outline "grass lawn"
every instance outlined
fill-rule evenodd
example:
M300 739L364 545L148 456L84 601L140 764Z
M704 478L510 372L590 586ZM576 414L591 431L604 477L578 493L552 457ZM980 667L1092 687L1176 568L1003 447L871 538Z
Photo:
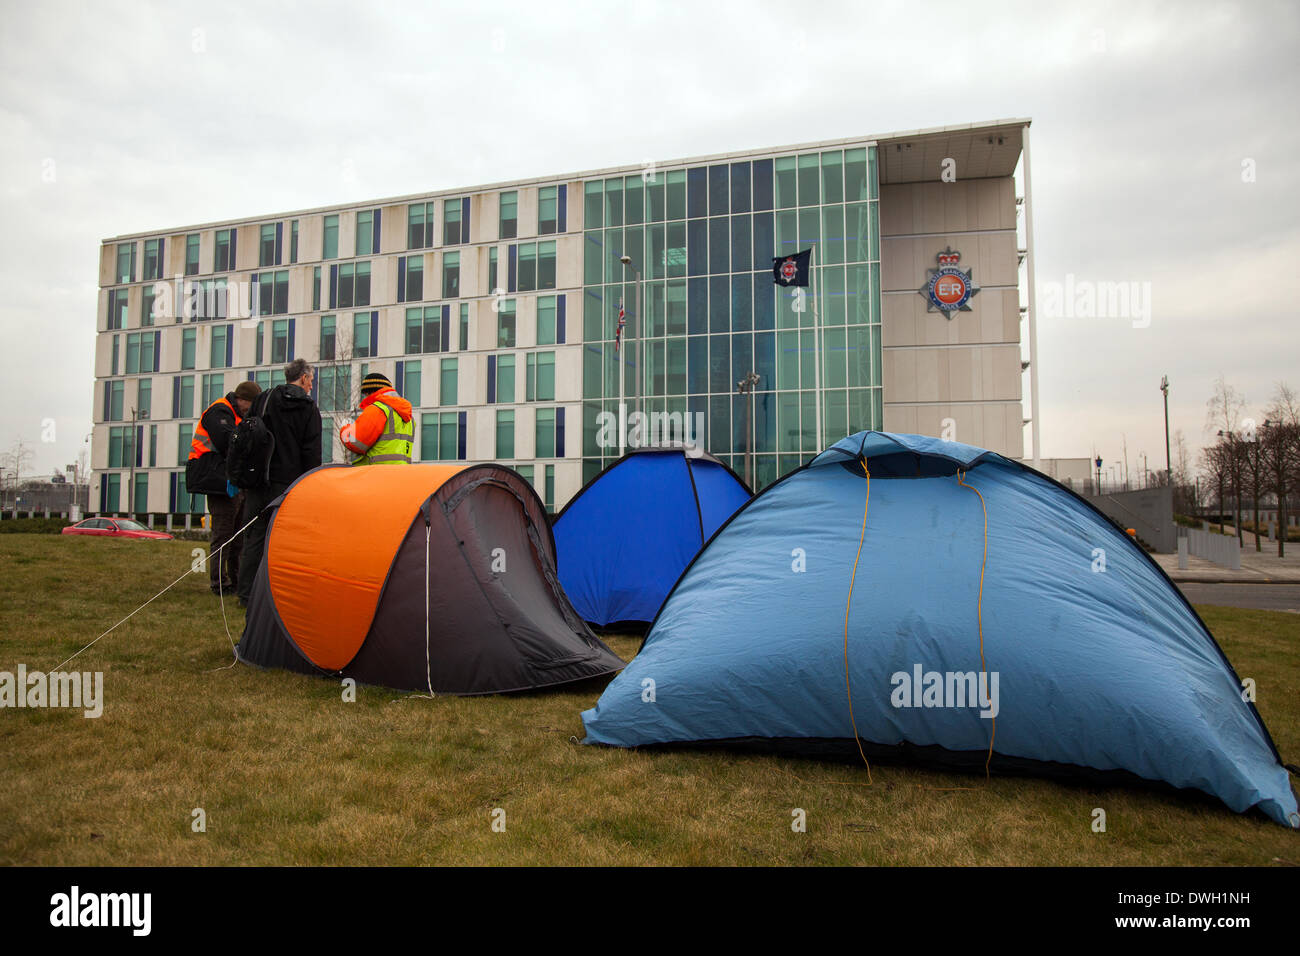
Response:
M104 671L105 710L98 720L71 710L0 710L0 864L81 865L348 864L874 864L1133 865L1300 864L1300 836L1260 817L1236 815L1218 803L1156 790L1072 786L1030 778L984 778L897 766L873 766L874 787L854 764L712 752L632 752L575 745L583 731L579 714L599 697L600 683L562 692L483 698L402 699L392 691L360 687L355 704L343 702L340 685L323 679L235 666L218 604L202 574L189 576L63 669ZM145 542L17 534L0 536L0 671L49 670L180 575L190 561L191 542ZM1259 708L1285 760L1300 760L1300 615L1219 608L1199 609L1241 675L1256 679ZM233 601L225 603L232 635L238 640L244 616ZM636 651L636 640L613 638L610 645L626 659ZM1107 833L1090 831L1094 807L1107 810ZM792 809L806 810L807 832L791 832ZM196 807L206 814L206 833L190 828ZM505 832L492 829L497 808L505 810Z

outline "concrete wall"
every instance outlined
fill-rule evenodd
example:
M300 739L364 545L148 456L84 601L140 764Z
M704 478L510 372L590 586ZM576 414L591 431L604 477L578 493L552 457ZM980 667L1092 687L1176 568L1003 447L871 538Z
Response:
M1177 548L1177 527L1173 521L1172 488L1165 487L1109 494L1088 498L1090 502L1125 528L1134 528L1140 539L1161 553L1174 553Z
M880 188L884 428L952 438L1020 459L1024 450L1015 193L1013 179L1006 178L887 185ZM950 320L941 312L927 312L927 300L918 293L936 264L935 255L946 247L961 252L960 268L973 270L972 279L980 290L970 301L971 312L959 312Z

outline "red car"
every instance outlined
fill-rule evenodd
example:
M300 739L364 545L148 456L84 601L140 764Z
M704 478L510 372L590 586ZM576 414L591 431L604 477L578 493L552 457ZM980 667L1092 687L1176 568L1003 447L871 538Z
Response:
M153 531L136 521L123 518L88 518L74 525L63 528L61 533L65 535L70 534L139 539L174 539L172 534Z

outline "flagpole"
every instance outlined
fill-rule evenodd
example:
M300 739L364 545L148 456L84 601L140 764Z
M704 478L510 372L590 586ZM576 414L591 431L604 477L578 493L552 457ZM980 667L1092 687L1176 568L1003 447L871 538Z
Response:
M616 325L616 354L618 358L618 366L617 371L619 383L617 420L619 436L618 436L619 458L623 457L625 453L625 440L626 418L624 403L624 390L625 353L622 347L622 338L621 331ZM623 301L620 296L619 305L619 323L623 323L625 314Z
M811 269L814 326L813 330L814 342L814 387L816 407L815 414L816 439L814 443L814 454L819 453L824 447L822 413L822 361L818 299L816 241L812 244Z

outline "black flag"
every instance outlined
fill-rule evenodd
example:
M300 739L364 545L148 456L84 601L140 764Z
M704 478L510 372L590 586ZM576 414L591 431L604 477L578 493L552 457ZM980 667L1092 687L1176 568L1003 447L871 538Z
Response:
M773 258L773 275L775 283L782 286L807 286L811 283L809 278L811 254L811 248L790 256Z

